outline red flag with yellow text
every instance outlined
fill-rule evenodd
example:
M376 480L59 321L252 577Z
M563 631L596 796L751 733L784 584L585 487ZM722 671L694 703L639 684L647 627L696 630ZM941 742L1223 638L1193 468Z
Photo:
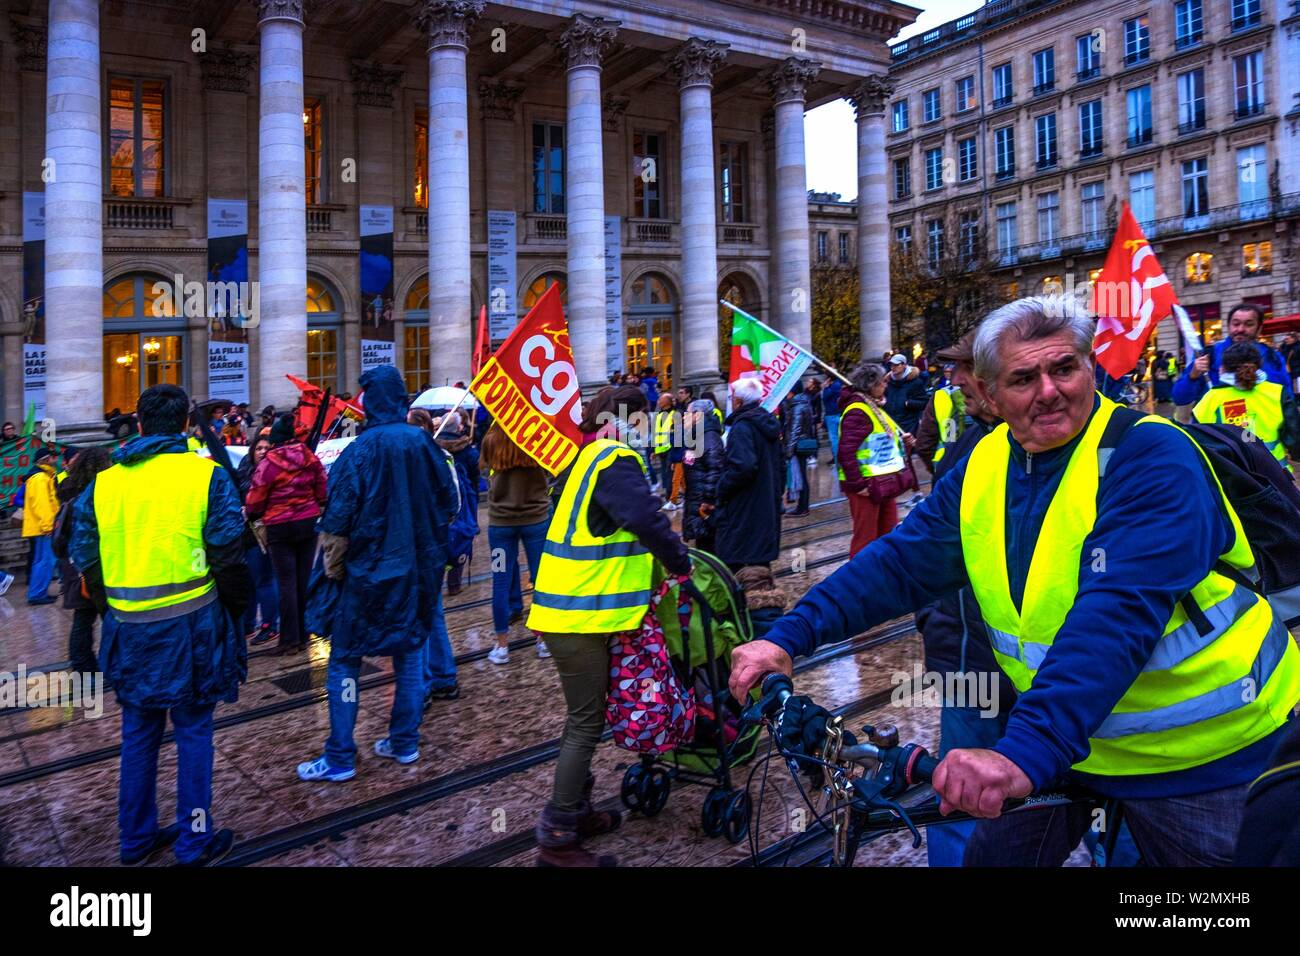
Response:
M487 311L485 303L480 310L477 324L475 345L472 359L471 374L476 376L491 354Z
M1114 238L1101 272L1093 286L1091 308L1098 318L1093 347L1097 362L1116 380L1133 370L1157 324L1171 315L1176 304L1175 292L1126 202Z
M582 400L558 284L552 284L494 354L487 359L470 384L470 390L502 429L521 448L552 474L558 474L575 458L583 437L577 426L581 420Z

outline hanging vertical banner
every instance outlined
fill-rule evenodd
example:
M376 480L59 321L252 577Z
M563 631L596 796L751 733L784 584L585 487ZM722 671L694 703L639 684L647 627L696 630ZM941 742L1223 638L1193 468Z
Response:
M493 349L500 344L514 328L517 322L516 295L516 252L517 232L516 213L512 210L487 210L488 279L488 308L490 336Z
M624 360L624 333L621 296L621 216L607 216L605 220L606 315L606 374L610 375L621 370Z
M387 364L395 364L395 340L393 318L394 297L393 266L394 257L393 206L361 205L360 210L360 284L362 317L361 324L362 347L361 371Z
M44 266L45 262L45 221L43 192L24 192L22 233L23 245L22 313L23 329L23 409L34 404L36 417L42 420L45 416L45 393L46 371Z
M208 239L206 311L208 330L208 397L228 400L236 403L249 401L249 351L247 329L256 325L258 318L258 297L256 285L249 280L248 226L248 204L246 200L208 199L207 234Z

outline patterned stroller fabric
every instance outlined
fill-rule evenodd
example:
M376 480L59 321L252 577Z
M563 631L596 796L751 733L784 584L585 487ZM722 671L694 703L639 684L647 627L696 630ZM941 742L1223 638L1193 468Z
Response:
M640 629L616 634L611 640L611 677L606 716L616 745L644 754L661 754L673 751L693 738L696 709L694 687L682 687L670 659L663 629L658 617L658 605L669 590L681 584L686 578L669 577L656 590Z

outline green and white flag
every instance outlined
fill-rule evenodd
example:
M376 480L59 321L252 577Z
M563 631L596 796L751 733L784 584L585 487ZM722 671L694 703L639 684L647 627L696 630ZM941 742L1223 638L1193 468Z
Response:
M769 413L774 411L785 396L798 381L813 360L812 355L762 322L730 303L722 301L733 313L733 325L730 358L730 384L744 377L757 377L764 387L762 405Z

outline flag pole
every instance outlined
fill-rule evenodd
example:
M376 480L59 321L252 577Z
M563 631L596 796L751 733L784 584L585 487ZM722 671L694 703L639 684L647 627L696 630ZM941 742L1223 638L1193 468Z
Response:
M436 440L446 426L452 414L458 413L460 408L470 394L469 390L465 389L455 405L447 412L442 417L439 425L432 437Z
M772 334L784 339L787 337L760 320L725 300L719 300L720 304L743 316L748 320L753 322ZM847 385L852 386L852 382L846 377L820 359L810 350L802 350L818 365Z

